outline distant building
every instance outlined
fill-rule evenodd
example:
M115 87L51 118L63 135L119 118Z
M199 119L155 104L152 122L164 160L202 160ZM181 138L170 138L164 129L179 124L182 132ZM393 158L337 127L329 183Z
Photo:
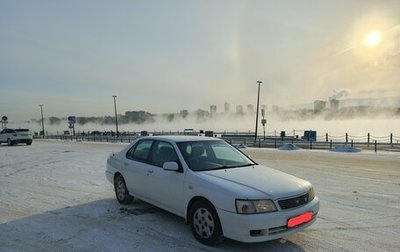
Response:
M264 104L260 106L260 111L262 116L265 116L267 111L266 112L267 106Z
M224 111L225 113L229 113L230 111L230 104L227 102L225 102L224 105Z
M264 104L263 103L260 107L261 111L263 108L265 112L267 110L267 106Z
M210 114L213 114L211 115L216 114L217 110L217 106L215 105L211 105L210 108Z
M272 111L275 113L279 113L280 111L280 107L276 105L273 105L272 107Z
M255 112L254 105L250 104L248 104L247 107L247 113L252 114L256 113Z
M390 43L388 53L392 54L391 55L391 56L395 56L399 54L400 52L400 32L398 31L394 33Z
M323 111L326 107L326 103L328 102L320 100L315 100L314 103L314 112L319 112Z
M331 99L330 102L330 108L334 110L340 109L339 108L339 100L335 99Z
M243 106L241 105L237 105L236 108L236 113L239 114L243 114Z
M189 113L188 110L181 110L180 113L179 113L182 118L186 118L187 117Z

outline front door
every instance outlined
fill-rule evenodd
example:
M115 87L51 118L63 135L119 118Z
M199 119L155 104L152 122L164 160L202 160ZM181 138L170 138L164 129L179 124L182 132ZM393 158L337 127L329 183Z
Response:
M150 162L154 168L152 173L148 176L149 180L149 183L152 187L151 194L151 198L155 201L162 207L176 214L183 216L184 214L183 189L185 173L183 171L181 163L174 147L171 143L162 141L156 141L152 149L150 156ZM165 162L177 162L180 169L179 171L168 171L163 169L162 167Z

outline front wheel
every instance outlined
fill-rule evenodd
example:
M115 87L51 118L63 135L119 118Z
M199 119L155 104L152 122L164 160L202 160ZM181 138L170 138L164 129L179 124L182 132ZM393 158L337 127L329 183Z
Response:
M194 203L190 211L190 226L193 234L196 239L203 244L212 246L217 244L223 241L223 234L222 229L218 215L213 205L205 200L201 200Z
M12 146L13 144L12 140L9 138L8 137L7 142L8 146Z
M132 202L134 198L130 195L127 189L126 184L122 176L121 175L117 175L114 181L114 185L116 196L117 199L120 204L124 204L124 205L128 204Z

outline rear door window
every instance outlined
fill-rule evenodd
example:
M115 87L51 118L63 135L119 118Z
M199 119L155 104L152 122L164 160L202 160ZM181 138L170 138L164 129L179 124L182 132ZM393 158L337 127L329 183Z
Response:
M143 162L148 162L150 150L153 143L153 140L142 140L140 141L128 151L126 156L129 160L130 159Z

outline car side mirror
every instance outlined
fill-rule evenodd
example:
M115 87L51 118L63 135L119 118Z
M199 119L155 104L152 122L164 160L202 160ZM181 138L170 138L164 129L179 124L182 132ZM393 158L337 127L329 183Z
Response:
M179 170L179 166L178 165L176 162L165 162L163 165L163 169L169 171L177 171Z

